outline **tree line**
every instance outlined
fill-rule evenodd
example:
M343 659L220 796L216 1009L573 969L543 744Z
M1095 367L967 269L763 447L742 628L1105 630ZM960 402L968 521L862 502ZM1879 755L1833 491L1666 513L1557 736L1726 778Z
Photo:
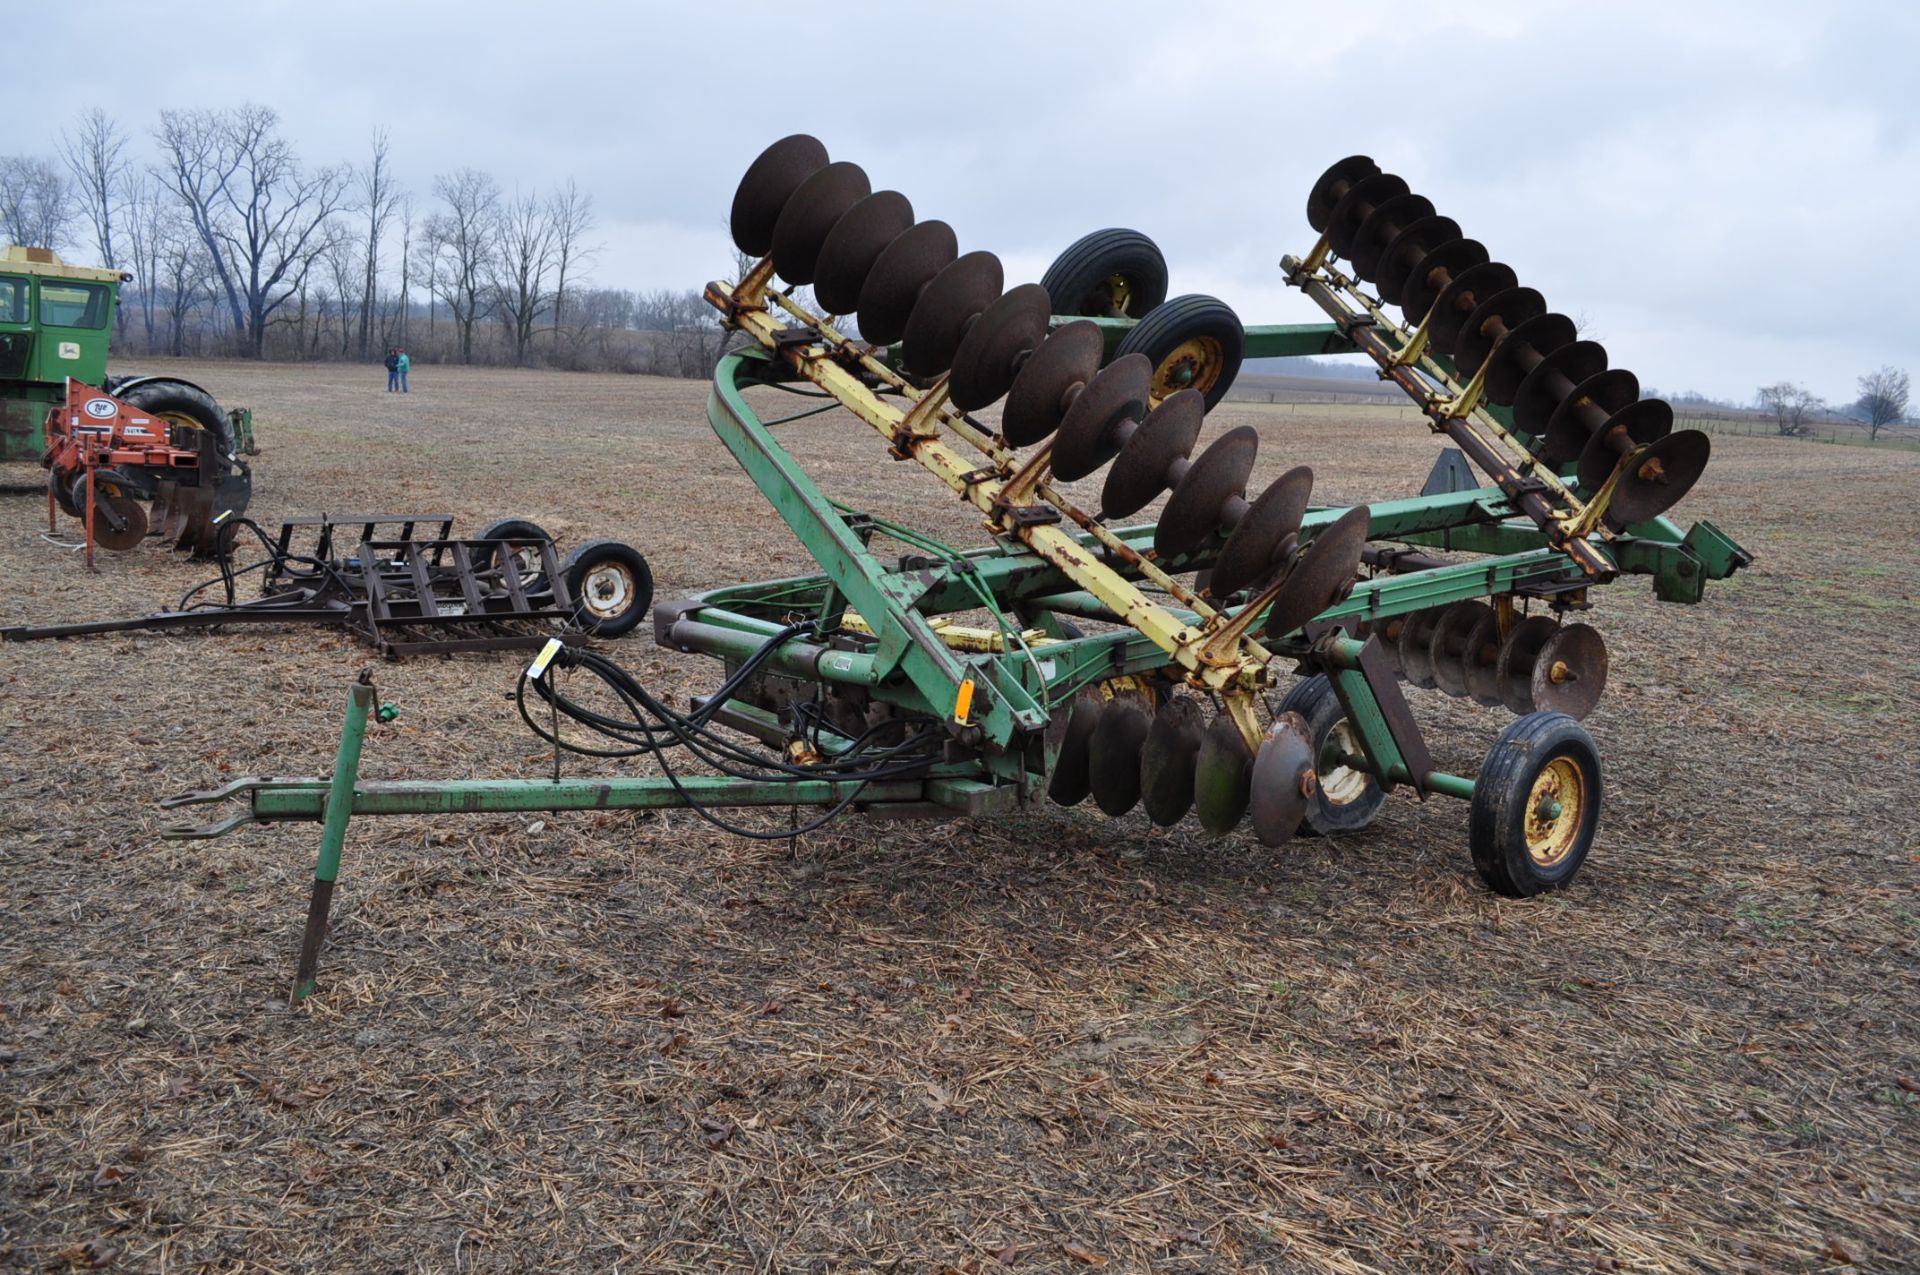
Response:
M698 289L635 291L594 287L589 272L600 248L592 197L570 179L548 192L505 190L490 173L466 167L436 176L420 199L396 179L388 134L377 130L359 163L303 164L270 107L246 104L228 109L162 110L142 149L135 135L101 109L88 110L62 132L54 156L0 156L0 237L17 244L52 248L130 275L117 317L116 349L134 353L288 359L375 359L397 344L429 360L702 376L712 368L726 337Z

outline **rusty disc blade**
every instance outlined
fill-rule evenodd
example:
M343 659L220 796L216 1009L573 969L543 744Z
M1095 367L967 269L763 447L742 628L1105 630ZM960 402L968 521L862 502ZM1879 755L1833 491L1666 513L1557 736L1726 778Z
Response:
M857 308L858 328L863 339L878 346L900 340L922 288L958 257L957 240L951 227L941 220L919 222L895 238L880 253L861 288Z
M913 225L913 209L907 198L899 192L888 190L873 193L858 202L832 226L819 250L813 277L814 296L825 311L836 316L857 311L861 289L868 275L884 249Z
M1509 332L1522 323L1547 313L1545 298L1535 289L1519 286L1498 292L1482 301L1469 316L1451 350L1460 377L1469 379L1485 362L1500 338L1499 333L1502 328Z
M1613 415L1639 399L1638 377L1628 369L1612 368L1600 371L1580 382L1555 408L1547 422L1540 448L1542 456L1556 468L1579 457L1592 437Z
M1487 298L1517 286L1517 281L1511 268L1504 263L1489 262L1460 271L1435 302L1427 320L1431 350L1451 354L1474 310ZM1462 377L1470 376L1470 371L1462 369Z
M1202 716L1199 706L1188 696L1175 696L1155 716L1142 749L1140 768L1141 804L1152 823L1164 827L1178 823L1193 806L1195 793L1195 765L1203 737Z
M1579 340L1552 351L1522 379L1513 397L1512 406L1515 426L1536 438L1536 451L1543 450L1547 425L1559 404L1572 394L1579 384L1607 369L1608 357L1605 347L1594 341ZM1565 456L1554 464L1565 464L1577 455L1577 449L1573 456Z
M1419 688L1430 689L1436 685L1431 665L1431 649L1432 639L1442 613L1441 608L1430 608L1405 617L1396 640L1397 665L1408 684Z
M1347 595L1361 564L1361 555L1366 545L1371 516L1369 506L1354 506L1321 531L1302 552L1280 588L1268 615L1265 634L1272 639L1284 638Z
M1382 173L1357 181L1335 206L1325 232L1336 256L1350 259L1354 243L1365 220L1377 207L1389 200L1407 194L1409 189L1405 180L1393 174Z
M1220 527L1224 509L1233 498L1242 497L1257 453L1258 433L1250 426L1238 426L1221 435L1193 461L1176 486L1165 507L1155 532L1155 549L1162 559L1187 554L1202 546Z
M1420 194L1408 193L1380 203L1361 224L1354 240L1351 263L1355 274L1365 281L1374 281L1387 248L1408 225L1433 217L1435 210L1430 200Z
M1004 396L1012 385L1020 357L1036 348L1045 337L1051 308L1048 295L1040 285L1030 283L1014 287L991 304L968 329L954 356L949 381L949 399L956 408L968 412L983 409Z
M1590 436L1579 457L1577 471L1579 484L1590 492L1597 492L1611 474L1619 461L1633 449L1657 442L1672 433L1674 414L1670 405L1661 399L1639 399L1627 404L1610 415L1603 427Z
M1250 789L1250 808L1255 836L1265 846L1275 849L1291 840L1299 828L1311 800L1317 791L1318 781L1310 735L1305 720L1296 712L1279 713L1263 740L1252 769Z
M825 146L811 135L795 134L773 143L753 161L736 190L729 218L732 238L739 250L755 259L766 255L773 246L775 228L783 207L804 181L830 162Z
M1204 422L1205 402L1201 392L1187 388L1174 394L1151 411L1124 444L1107 475L1102 494L1102 517L1125 518L1145 507L1168 485L1167 473L1174 462L1190 455Z
M999 296L1004 278L1001 261L991 252L978 251L965 254L948 265L925 286L910 313L902 339L901 360L907 373L928 378L948 370L970 324Z
M1463 233L1457 222L1447 216L1435 215L1422 218L1405 226L1381 253L1375 285L1382 299L1394 304L1400 304L1403 291L1415 268L1438 246L1463 238Z
M1577 623L1558 627L1541 648L1535 661L1531 679L1531 696L1535 711L1559 711L1581 720L1596 706L1604 690L1609 662L1607 649L1600 633L1589 624Z
M806 284L813 280L820 251L835 224L872 191L867 175L859 165L843 161L831 163L809 176L792 195L778 217L774 232L772 254L777 274L790 284Z
M1466 237L1439 243L1416 263L1401 285L1399 303L1407 320L1417 324L1422 320L1457 275L1490 261L1488 250L1478 241Z
M1212 570L1209 588L1214 598L1227 598L1246 589L1261 589L1284 563L1284 549L1298 532L1311 497L1313 471L1301 465L1274 480L1254 501L1230 534Z
M96 490L93 540L102 548L118 552L136 548L146 536L149 525L146 509L139 501L129 494Z
M1104 813L1116 817L1124 815L1138 803L1141 793L1141 756L1151 724L1150 715L1141 695L1124 693L1107 702L1100 714L1089 744L1089 782L1094 801Z
M1100 370L1073 401L1060 421L1051 464L1055 478L1070 482L1091 475L1118 453L1124 440L1122 422L1138 422L1146 415L1153 367L1146 355L1135 353L1121 357Z
M1369 156L1355 155L1343 159L1330 166L1317 181L1310 192L1307 203L1307 221L1316 233L1325 231L1334 208L1354 183L1379 174L1381 169Z
M1517 715L1535 711L1533 699L1533 674L1540 652L1559 627L1551 617L1534 614L1522 620L1511 630L1501 648L1496 665L1496 676L1502 704Z
M1485 391L1488 399L1500 406L1511 406L1520 385L1530 369L1549 354L1576 341L1577 327L1571 317L1555 312L1538 315L1513 327L1507 338L1496 345L1486 370Z
M1619 481L1605 516L1606 524L1618 531L1666 512L1696 484L1711 458L1711 439L1702 431L1682 429L1648 446L1632 458L1629 471Z
M1501 649L1498 615L1490 606L1486 613L1463 638L1463 668L1467 693L1476 702L1489 706L1499 706L1502 702L1497 676L1498 657Z
M1224 835L1236 828L1247 812L1254 756L1231 717L1222 714L1215 717L1203 736L1196 756L1194 770L1194 809L1203 828L1212 835Z
M1066 412L1069 393L1086 384L1097 373L1105 342L1098 325L1082 319L1056 329L1044 339L1016 372L1002 415L1002 431L1008 442L1015 447L1037 444L1054 434Z
M1490 605L1478 600L1466 600L1447 607L1441 612L1429 642L1428 664L1434 685L1448 695L1462 697L1468 694L1467 675L1468 637L1483 620L1494 614Z
M1083 693L1076 696L1066 710L1055 714L1054 722L1050 723L1049 734L1057 724L1060 733L1059 742L1047 791L1049 798L1058 804L1072 806L1085 799L1089 792L1089 742L1098 718L1101 705L1098 697L1090 693Z

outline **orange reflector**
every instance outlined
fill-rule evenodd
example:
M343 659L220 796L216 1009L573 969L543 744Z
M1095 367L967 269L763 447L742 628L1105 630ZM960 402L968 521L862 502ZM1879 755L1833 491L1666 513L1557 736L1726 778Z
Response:
M974 681L971 678L961 681L957 693L953 713L953 719L957 724L967 725L975 690Z

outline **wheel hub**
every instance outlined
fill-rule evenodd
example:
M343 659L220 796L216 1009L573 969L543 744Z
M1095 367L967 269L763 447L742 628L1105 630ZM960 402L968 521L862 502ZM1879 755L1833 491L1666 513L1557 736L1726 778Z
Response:
M634 587L632 573L625 567L616 563L606 563L593 569L583 582L581 602L597 618L611 618L619 615L624 609Z
M1527 802L1526 835L1528 854L1541 867L1555 866L1571 852L1578 840L1587 800L1585 777L1572 758L1558 757L1549 762L1535 779Z

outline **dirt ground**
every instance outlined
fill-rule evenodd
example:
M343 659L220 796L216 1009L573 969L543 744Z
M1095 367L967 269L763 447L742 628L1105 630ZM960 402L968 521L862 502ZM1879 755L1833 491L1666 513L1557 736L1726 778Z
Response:
M162 842L156 797L249 774L325 774L362 648L315 631L122 637L8 648L0 695L0 1269L171 1271L1781 1271L1920 1269L1920 820L1913 803L1920 572L1910 527L1920 455L1732 437L1679 516L1716 520L1760 558L1696 609L1656 604L1643 578L1603 589L1594 619L1611 643L1614 675L1590 725L1608 766L1599 845L1572 889L1528 902L1491 897L1470 870L1463 803L1394 796L1371 830L1282 849L1051 806L983 822L844 822L788 847L728 838L683 813L362 820L352 826L318 998L285 1003L318 840L314 825L248 830L213 842ZM256 514L447 508L470 530L492 515L531 516L566 541L619 535L650 555L661 594L804 571L809 561L707 430L698 383L416 367L410 396L385 395L380 369L219 365L184 369L259 420ZM547 763L510 708L517 658L458 657L375 668L401 718L369 739L367 778L536 775ZM97 576L42 537L40 501L0 499L0 624L150 611L207 573L155 549L105 558ZM1327 502L1413 494L1437 446L1420 426L1228 405L1208 421L1263 429L1257 481L1307 461ZM971 546L980 534L951 498L842 414L788 426L794 449L837 496ZM1508 715L1411 691L1441 764L1471 772ZM608 648L654 689L680 697L714 684L714 667L659 652L644 634Z

